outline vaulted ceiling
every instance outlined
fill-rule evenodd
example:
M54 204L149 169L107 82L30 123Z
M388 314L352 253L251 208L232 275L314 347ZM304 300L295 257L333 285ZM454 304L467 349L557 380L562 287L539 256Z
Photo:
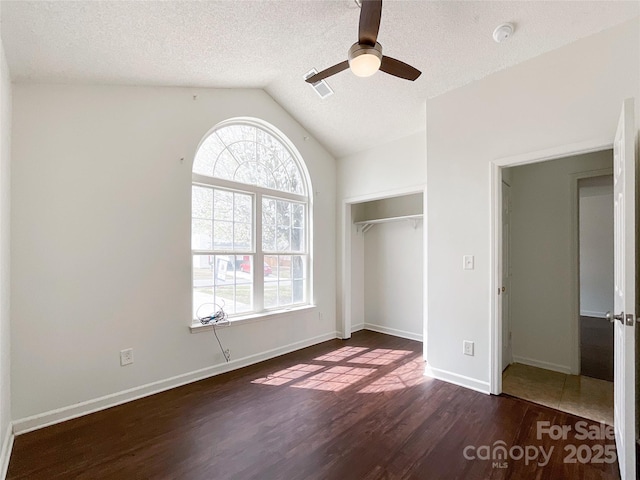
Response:
M347 49L356 41L359 9L354 0L111 1L1 1L2 38L12 76L15 82L41 82L213 87L217 88L242 87L263 88L337 158L425 129L425 100L640 15L639 1L573 1L569 2L505 1L418 1L384 0L379 38L385 54L412 64L424 73L415 83L378 73L370 78L357 78L347 70L327 80L336 94L322 100L302 78L314 66L318 71L346 59ZM492 30L502 22L514 22L517 31L509 41L497 45L492 38Z

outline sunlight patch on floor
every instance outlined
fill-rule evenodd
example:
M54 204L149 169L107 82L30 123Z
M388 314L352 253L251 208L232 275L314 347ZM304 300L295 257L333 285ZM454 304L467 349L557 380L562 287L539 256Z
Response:
M399 360L412 353L411 351L401 350L380 349L376 349L351 359L347 361L350 363L354 363L372 365L388 365Z
M314 359L316 361L335 362L339 362L344 360L349 357L353 356L369 349L362 347L343 347L327 354L321 356Z
M320 365L303 364L299 364L279 371L269 375L268 377L253 380L252 383L258 384L279 386L300 378L304 376L322 369L324 367Z
M377 370L373 368L350 367L342 366L332 367L325 371L319 373L292 386L294 388L304 388L327 391L339 391L359 381Z

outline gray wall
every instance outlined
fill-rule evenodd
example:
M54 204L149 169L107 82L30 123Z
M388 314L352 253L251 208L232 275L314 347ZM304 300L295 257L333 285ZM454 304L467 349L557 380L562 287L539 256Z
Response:
M571 174L611 168L612 164L612 151L606 151L511 168L512 213L511 218L511 320L513 339L513 361L570 373L577 353L572 351L572 340L577 333L573 328L577 323L573 303L577 286L576 266L579 253L572 243L573 228L578 228L577 211L572 212L571 193Z
M580 315L603 318L607 311L613 310L614 260L613 215L613 176L605 176L579 180L579 231L580 281Z

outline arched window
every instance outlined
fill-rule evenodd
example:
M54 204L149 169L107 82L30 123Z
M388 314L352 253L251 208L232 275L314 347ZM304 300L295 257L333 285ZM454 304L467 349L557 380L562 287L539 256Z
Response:
M221 305L229 315L256 313L307 304L310 296L308 279L310 251L309 218L309 184L301 159L287 139L262 122L242 119L224 122L211 131L200 144L194 160L192 174L192 274L194 318L210 314L214 305Z

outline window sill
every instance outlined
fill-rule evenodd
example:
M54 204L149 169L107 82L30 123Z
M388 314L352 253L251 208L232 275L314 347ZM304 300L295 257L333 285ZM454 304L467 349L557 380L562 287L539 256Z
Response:
M297 313L304 312L313 311L317 309L317 305L303 305L305 306L294 307L287 309L263 312L229 318L229 325L225 325L225 328L230 327L267 320L277 317L286 317ZM199 323L194 323L189 327L191 333L198 333L214 329L212 325L203 325Z

